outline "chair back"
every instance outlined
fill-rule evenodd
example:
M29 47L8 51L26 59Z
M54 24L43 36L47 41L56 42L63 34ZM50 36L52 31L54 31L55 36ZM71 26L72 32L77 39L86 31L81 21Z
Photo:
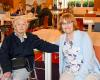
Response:
M48 28L48 16L45 16L44 19L43 24L44 28Z
M83 31L84 26L83 22L83 18L76 18L77 24L79 26L79 30Z
M100 22L96 22L94 26L94 32L100 32Z
M94 13L88 14L90 13L86 13L85 16L86 17L96 17L96 14Z

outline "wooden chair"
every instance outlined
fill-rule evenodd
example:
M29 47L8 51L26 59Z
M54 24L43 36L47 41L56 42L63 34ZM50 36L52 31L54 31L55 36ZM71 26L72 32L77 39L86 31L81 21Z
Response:
M54 42L58 41L61 34L61 32L59 30L55 29L43 29L39 30L32 33L37 35L42 39L49 42ZM53 59L52 63L57 63L58 64L59 59L57 58L59 58L58 55L59 54L53 53L52 56L52 61ZM55 71L53 70L52 68L53 72ZM56 80L56 79L55 78L55 80Z
M28 80L39 80L38 76L39 78L38 74L38 71L43 70L44 72L45 68L44 63L42 60L43 56L42 58L42 53L44 52L34 49L34 53L35 57L34 56L35 61L34 59L33 71L31 72L29 77Z
M86 17L96 17L96 14L94 13L88 14L90 13L86 13L85 16Z
M94 32L100 32L100 22L96 22L94 26Z
M43 24L44 28L48 28L48 16L45 16L44 19Z
M84 26L83 22L83 18L76 18L77 24L79 26L79 30L83 31Z

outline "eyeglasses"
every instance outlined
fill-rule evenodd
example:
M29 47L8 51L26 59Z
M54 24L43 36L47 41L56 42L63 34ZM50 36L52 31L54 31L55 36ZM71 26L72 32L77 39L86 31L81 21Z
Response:
M64 22L63 21L62 26L73 24L73 21L67 21L69 22Z

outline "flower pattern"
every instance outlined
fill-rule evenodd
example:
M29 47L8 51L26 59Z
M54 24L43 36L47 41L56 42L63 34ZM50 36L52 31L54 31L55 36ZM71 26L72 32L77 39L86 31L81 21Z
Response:
M64 57L65 65L66 63L65 69L72 72L78 72L80 69L82 62L83 64L83 58L81 53L80 55L80 48L78 47L73 46L73 43L71 42L66 42L64 43L63 52Z

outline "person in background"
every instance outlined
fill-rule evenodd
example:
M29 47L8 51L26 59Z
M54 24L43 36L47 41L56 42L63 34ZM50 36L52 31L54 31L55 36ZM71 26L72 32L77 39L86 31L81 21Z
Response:
M39 24L40 22L40 26L43 25L44 17L47 16L48 16L48 26L52 26L52 14L49 8L48 8L46 3L44 1L41 5L41 9L42 9L39 15L39 20L40 18L39 22L40 20Z
M53 6L53 10L57 10L57 5L55 3Z
M3 5L4 4L0 3L0 14L4 14L5 12L3 9Z
M25 15L25 9L23 4L21 3L23 2L19 2L18 6L15 12L16 15Z
M32 11L33 15L38 16L39 15L41 11L41 7L38 5L37 0L34 0L32 10L31 8L31 13Z
M41 13L41 6L38 5L37 0L34 0L32 9L31 10L32 14L33 12L33 16L38 17L39 17L40 11ZM30 30L34 31L32 30L40 28L39 25L39 18L38 19L32 20L30 22L29 26L29 30Z
M59 68L60 76L60 80L67 80L65 79L70 80L100 80L100 64L97 59L95 55L95 52L94 51L92 42L88 34L86 33L88 32L81 31L79 30L79 26L77 26L77 22L75 18L72 14L68 13L63 13L65 14L62 14L60 21L61 26L60 29L63 33L60 38L59 42L58 40L59 50Z
M18 16L20 17L15 18L14 22L13 20L13 25L14 31L11 35L7 36L2 43L0 50L0 63L3 70L3 75L1 79L2 80L10 79L13 80L27 80L27 77L28 79L30 73L33 69L34 63L34 53L33 49L37 49L45 52L57 52L59 51L59 47L57 45L53 44L52 44L41 39L37 36L31 33L27 32L26 31L28 27L28 24L26 19L22 17Z

